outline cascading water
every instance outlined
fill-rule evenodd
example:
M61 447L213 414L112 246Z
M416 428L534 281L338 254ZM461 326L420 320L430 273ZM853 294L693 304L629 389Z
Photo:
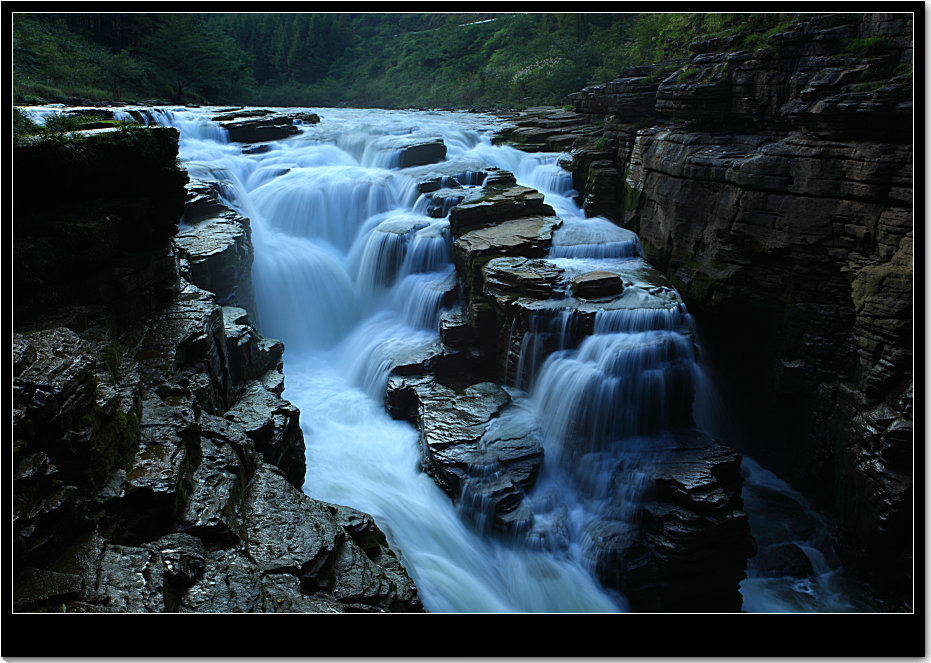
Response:
M520 539L506 541L490 536L464 515L418 466L417 431L409 424L391 419L383 407L385 383L397 357L437 340L439 314L456 293L447 214L456 197L441 204L440 219L416 185L430 167L396 169L398 151L405 145L441 137L448 150L440 178L455 174L464 186L480 186L482 169L497 167L514 173L520 183L539 189L563 221L547 260L571 276L606 268L637 282L648 270L635 235L600 218L586 219L572 200L571 181L554 154L532 155L489 143L497 118L472 114L313 108L323 122L264 151L243 152L202 110L145 111L146 121L173 125L182 132L180 157L193 177L220 182L227 203L251 220L255 254L253 278L261 332L285 342L286 397L300 408L307 450L306 493L315 498L349 505L373 514L407 567L428 610L438 612L612 612L626 609L624 597L603 588L594 577L586 526L595 516L623 522L632 518L652 460L663 453L663 431L686 417L681 406L701 420L704 377L697 362L690 318L674 290L632 288L622 306L595 312L593 333L580 339L573 314L558 309L541 315L521 340L512 407L505 416L540 418L545 434L545 468L528 499L537 525ZM841 601L786 601L770 583L750 578L744 587L745 609L773 611L839 609ZM823 558L818 561L829 574L838 564Z

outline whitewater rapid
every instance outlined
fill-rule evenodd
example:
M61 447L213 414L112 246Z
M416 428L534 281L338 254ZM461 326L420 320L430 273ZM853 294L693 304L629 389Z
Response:
M220 182L225 202L251 220L254 251L253 280L260 333L284 341L285 397L300 409L308 463L304 492L317 499L351 506L373 515L416 583L425 607L432 612L625 612L625 598L596 581L585 549L584 524L612 492L625 491L631 505L636 505L650 445L628 444L630 472L625 486L606 484L603 471L620 460L601 444L618 435L629 435L666 416L659 405L644 421L610 418L615 402L652 400L650 390L674 377L696 392L696 412L710 411L704 374L686 337L692 323L684 307L650 302L641 314L601 312L593 335L576 348L542 353L538 334L571 335L566 318L558 315L525 337L513 393L528 415L545 421L548 434L544 469L528 500L544 522L550 508L567 522L565 538L559 546L490 537L419 469L418 432L408 423L391 419L384 409L384 390L393 356L436 340L445 295L455 283L448 219L430 217L417 185L436 168L436 176L478 172L490 166L513 172L520 183L540 190L563 221L548 259L570 273L610 264L620 270L643 264L636 236L600 218L586 219L573 200L570 176L559 166L560 154L528 154L490 142L501 120L484 114L315 108L292 110L319 114L321 122L284 141L270 143L267 150L244 153L210 117L215 109L141 109L148 121L180 129L180 159L193 178ZM837 561L824 554L825 542L799 541L817 571L810 584L752 576L741 585L745 610L760 612L859 610L864 606L849 598ZM576 466L559 447L560 430L571 414L559 394L597 395L606 401L590 431L593 444ZM439 138L448 148L443 166L397 170L397 152L404 145ZM791 487L745 458L746 484L788 492ZM636 364L644 375L635 392L625 391L624 371ZM751 514L751 527L765 527L765 516ZM688 367L685 375L671 375L671 364ZM39 122L54 109L31 113Z

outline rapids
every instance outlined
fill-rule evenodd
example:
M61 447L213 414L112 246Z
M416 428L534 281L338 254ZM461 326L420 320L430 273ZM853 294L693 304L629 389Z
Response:
M245 154L209 116L214 109L140 109L149 123L175 126L181 132L180 159L192 177L220 182L227 204L252 220L253 276L259 331L285 343L286 398L300 408L308 462L304 491L313 498L349 505L373 515L417 584L424 605L430 612L616 612L628 609L624 597L600 585L593 573L583 526L593 515L619 502L628 506L620 518L632 518L652 454L661 453L654 439L676 416L675 400L694 399L697 421L711 426L721 414L695 348L693 322L677 294L643 295L637 306L598 312L594 334L578 340L571 317L558 311L540 318L522 340L511 416L541 420L545 435L545 466L529 500L539 526L528 537L506 540L489 534L418 469L418 431L384 412L384 388L395 357L437 340L439 316L455 284L448 219L431 217L416 184L426 176L457 176L465 183L481 180L463 176L492 166L511 171L520 183L540 190L563 221L548 259L571 275L605 267L631 276L646 268L637 236L599 217L587 219L574 202L570 176L559 165L560 154L529 154L490 142L500 119L486 114L315 108L322 121L260 153ZM741 587L745 610L762 612L866 610L830 550L829 525L818 519L815 534L798 543L813 562L813 580L756 576L752 569ZM787 541L799 538L791 529L778 533L766 500L767 491L790 495L811 520L819 518L790 487L745 457L751 526ZM396 169L398 151L405 145L440 138L448 149L445 163ZM587 447L563 445L570 431L582 431ZM611 468L626 467L622 486L609 479ZM57 108L30 110L30 117L40 122Z

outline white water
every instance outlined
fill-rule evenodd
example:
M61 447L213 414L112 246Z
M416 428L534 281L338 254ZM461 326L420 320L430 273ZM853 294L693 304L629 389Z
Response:
M417 432L411 425L390 419L383 406L385 384L394 353L436 340L442 296L455 287L447 220L425 216L412 173L431 169L390 170L399 146L425 138L442 137L449 152L441 174L451 175L502 163L517 165L521 156L513 150L491 146L487 137L496 120L472 115L314 109L323 120L310 131L275 144L268 153L247 156L215 134L200 112L178 109L168 122L182 130L181 156L192 176L225 180L229 202L252 220L255 255L253 279L262 333L285 341L286 397L300 408L309 466L304 491L315 498L353 506L375 516L416 583L425 607L432 612L611 612L625 609L623 598L603 588L571 551L557 554L495 539L478 530L418 467Z
M418 467L417 431L407 423L392 420L383 409L384 388L394 355L437 339L437 323L444 296L453 285L448 221L429 217L415 184L424 174L451 175L495 166L513 172L521 183L542 190L565 224L555 238L550 260L571 274L607 267L636 278L644 267L636 236L600 219L585 219L572 201L568 175L558 167L558 155L531 155L489 144L496 118L462 113L389 112L348 109L313 109L323 120L299 135L271 145L267 153L244 155L209 118L209 111L178 109L150 114L151 121L175 125L182 132L181 157L193 177L222 181L228 203L251 219L255 252L253 276L262 334L285 341L286 397L300 408L307 453L306 494L319 499L349 505L374 515L416 583L425 606L432 612L610 612L626 610L625 598L605 589L593 578L586 525L596 513L625 522L638 498L647 464L663 450L655 435L665 429L672 415L662 408L671 390L686 398L703 377L694 358L688 315L674 293L639 291L637 305L599 314L594 335L579 343L565 314L524 338L514 416L543 417L547 433L545 469L529 499L538 525L527 539L507 543L479 530ZM745 609L772 611L839 609L839 601L797 602L781 594L786 582L744 582ZM441 137L448 148L447 163L400 171L392 168L400 145ZM556 352L541 351L543 334L557 335ZM581 422L570 416L585 404L590 414ZM630 406L616 417L618 399ZM607 443L625 437L623 446Z

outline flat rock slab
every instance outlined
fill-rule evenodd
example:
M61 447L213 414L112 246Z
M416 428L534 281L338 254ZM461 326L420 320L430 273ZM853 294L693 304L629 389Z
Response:
M597 299L616 296L622 292L625 285L621 276L614 272L596 270L577 277L572 281L572 292L576 297L584 299Z
M482 188L468 192L460 203L451 210L449 217L450 228L453 235L460 235L471 229L498 223L504 220L533 215L555 215L554 210L544 202L544 195L535 189L516 184L508 172L506 175L496 174L490 175Z
M526 297L545 299L552 297L564 289L563 281L564 271L545 260L517 257L504 257L490 260L483 268L484 278L484 291L486 296L503 297Z
M294 121L298 120L303 124L314 124L320 121L319 116L312 113L282 113L261 109L253 109L236 111L211 118L229 132L230 141L234 142L253 143L277 140L299 133L299 130Z
M443 161L446 158L447 148L441 139L403 147L398 156L398 168L405 168L426 165Z
M491 257L508 256L541 257L546 254L552 239L552 232L563 222L555 216L530 216L505 221L492 226L471 231L458 238L454 244L454 252L473 258L487 256Z

